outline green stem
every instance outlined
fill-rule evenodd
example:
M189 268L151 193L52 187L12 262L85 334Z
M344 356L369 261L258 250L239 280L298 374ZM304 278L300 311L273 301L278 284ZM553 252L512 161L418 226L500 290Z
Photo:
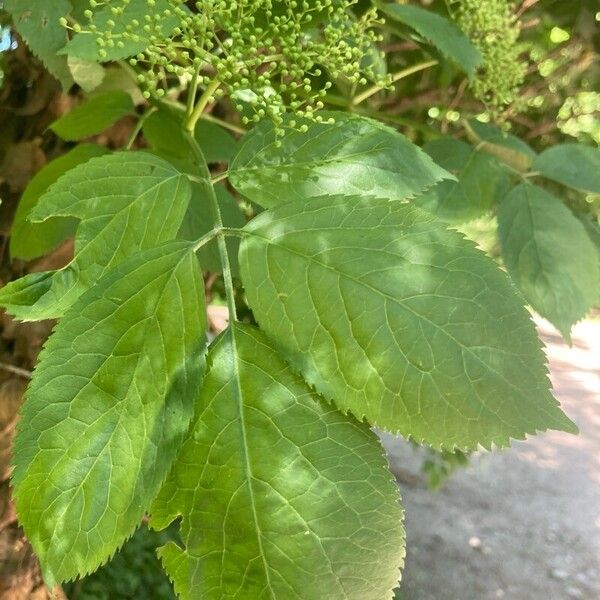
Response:
M218 236L221 230L215 228L197 240L193 248L195 252L211 241L217 236Z
M201 176L206 180L205 182L214 217L214 234L217 238L220 258L223 271L223 276L230 322L237 321L237 313L235 303L235 296L230 262L225 237L225 230L220 209L214 188L211 182L211 174L201 149L193 134L188 129L187 136L190 147L196 159L196 163L199 168ZM205 236L197 242L198 244L204 240Z
M186 118L190 118L193 112L198 87L199 73L199 66L194 74L190 85L188 90L188 94L186 110Z
M213 95L220 86L221 82L215 79L209 83L206 89L198 101L186 123L186 130L192 133L194 132L197 122L201 117L203 112Z
M222 119L220 119L210 114L203 114L200 119L217 124L224 128L241 135L245 134L247 131L246 129L240 126L234 124Z
M358 107L353 109L353 112L360 115L370 117L378 120L388 122L400 126L408 127L421 132L425 135L435 138L441 137L440 132L432 127L423 123L420 123L411 119L405 118L390 114L385 112L367 108ZM328 104L345 108L348 104L347 100L338 96L328 94L325 100Z
M394 83L413 74L436 65L438 64L438 60L432 60L423 62L401 70L392 75L391 83ZM352 106L356 106L377 93L382 91L383 87L379 85L374 85L356 96L352 101Z
M211 178L211 182L213 185L227 178L229 174L229 171L227 170Z
M128 141L126 145L126 149L130 150L137 137L141 131L144 125L146 120L157 110L155 107L152 107L141 116L132 132Z

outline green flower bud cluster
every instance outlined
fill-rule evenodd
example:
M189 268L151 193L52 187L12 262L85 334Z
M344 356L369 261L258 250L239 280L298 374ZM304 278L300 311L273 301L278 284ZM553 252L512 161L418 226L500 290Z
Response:
M351 83L365 85L369 80L386 87L392 82L375 73L372 67L364 67L364 58L382 38L374 29L383 23L373 8L358 18L350 9L359 0L204 0L195 2L194 6L184 0L147 0L147 13L142 21L135 19L125 25L125 34L113 35L116 20L125 18L127 6L134 0L120 0L109 2L114 16L103 32L94 24L95 8L105 3L90 0L91 10L86 12L89 30L96 33L99 49L128 39L137 40L142 36L149 41L146 49L129 62L141 71L138 77L147 97L164 95L167 81L172 78L191 83L193 92L198 85L210 90L210 103L228 95L240 112L250 105L250 116L243 117L246 123L268 117L279 127L283 124L283 112L292 111L302 120L319 121L323 119L317 113L332 82L328 80L341 78ZM165 21L174 19L178 24L166 33L163 29Z
M513 4L507 0L459 0L459 5L454 17L458 25L470 38L481 53L484 60L483 65L471 83L471 88L475 96L484 103L493 114L497 114L502 108L515 102L525 77L526 65L520 58L524 48L518 41L520 33L520 26L517 19L513 16Z

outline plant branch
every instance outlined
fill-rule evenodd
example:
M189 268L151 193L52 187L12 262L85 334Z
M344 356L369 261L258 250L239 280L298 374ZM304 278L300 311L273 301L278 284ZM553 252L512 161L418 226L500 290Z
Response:
M194 252L198 251L201 248L214 239L219 234L221 230L217 228L215 228L210 231L197 240L193 248Z
M218 118L211 114L206 113L201 116L201 119L210 122L217 124L224 128L241 135L245 134L247 131L246 129L238 125L234 124L222 119Z
M213 95L222 83L216 79L209 83L206 89L198 101L186 123L186 129L189 133L194 131L197 123Z
M141 131L144 125L146 120L157 110L156 107L151 107L148 111L143 114L138 120L135 127L132 132L126 145L126 149L130 150L137 137Z
M438 60L431 60L425 62L416 64L401 70L392 75L391 83L395 83L400 80L420 71L427 69L438 64ZM378 85L374 85L356 96L352 101L352 106L356 106L382 90L382 86Z
M208 234L213 236L205 241L206 235L198 241L197 246L202 242L202 246L213 237L217 237L220 258L223 271L223 276L230 321L237 321L237 313L235 303L235 296L230 262L225 237L225 230L220 209L214 188L211 182L211 174L202 151L192 132L188 128L187 135L188 141L196 159L196 163L200 170L200 174L206 181L206 186L214 217L214 230Z
M30 371L5 363L0 363L0 369L4 370L13 374L17 375L22 378L30 380L32 378L32 374Z

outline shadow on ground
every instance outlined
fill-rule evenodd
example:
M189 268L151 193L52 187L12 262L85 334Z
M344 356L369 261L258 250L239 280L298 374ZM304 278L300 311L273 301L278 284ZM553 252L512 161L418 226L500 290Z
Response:
M546 322L539 321L540 332L546 345L555 393L565 410L581 429L578 437L552 431L513 446L507 451L473 456L469 467L456 473L438 493L427 490L418 473L421 459L407 443L386 437L384 441L389 451L391 464L399 479L406 512L408 552L401 592L401 600L539 600L600 599L600 323L580 323L574 330L573 345L570 349Z

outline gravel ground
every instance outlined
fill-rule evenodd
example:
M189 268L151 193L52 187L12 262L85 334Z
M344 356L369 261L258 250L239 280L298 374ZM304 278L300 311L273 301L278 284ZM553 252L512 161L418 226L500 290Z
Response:
M510 449L490 454L482 453L473 457L469 466L453 475L440 492L433 493L426 488L419 474L421 458L406 442L384 437L392 467L399 479L406 513L408 552L400 597L404 600L539 600L600 599L600 323L584 322L575 327L572 348L568 347L547 323L540 321L539 328L547 347L555 393L566 411L581 429L578 437L552 431L524 442L516 442Z

